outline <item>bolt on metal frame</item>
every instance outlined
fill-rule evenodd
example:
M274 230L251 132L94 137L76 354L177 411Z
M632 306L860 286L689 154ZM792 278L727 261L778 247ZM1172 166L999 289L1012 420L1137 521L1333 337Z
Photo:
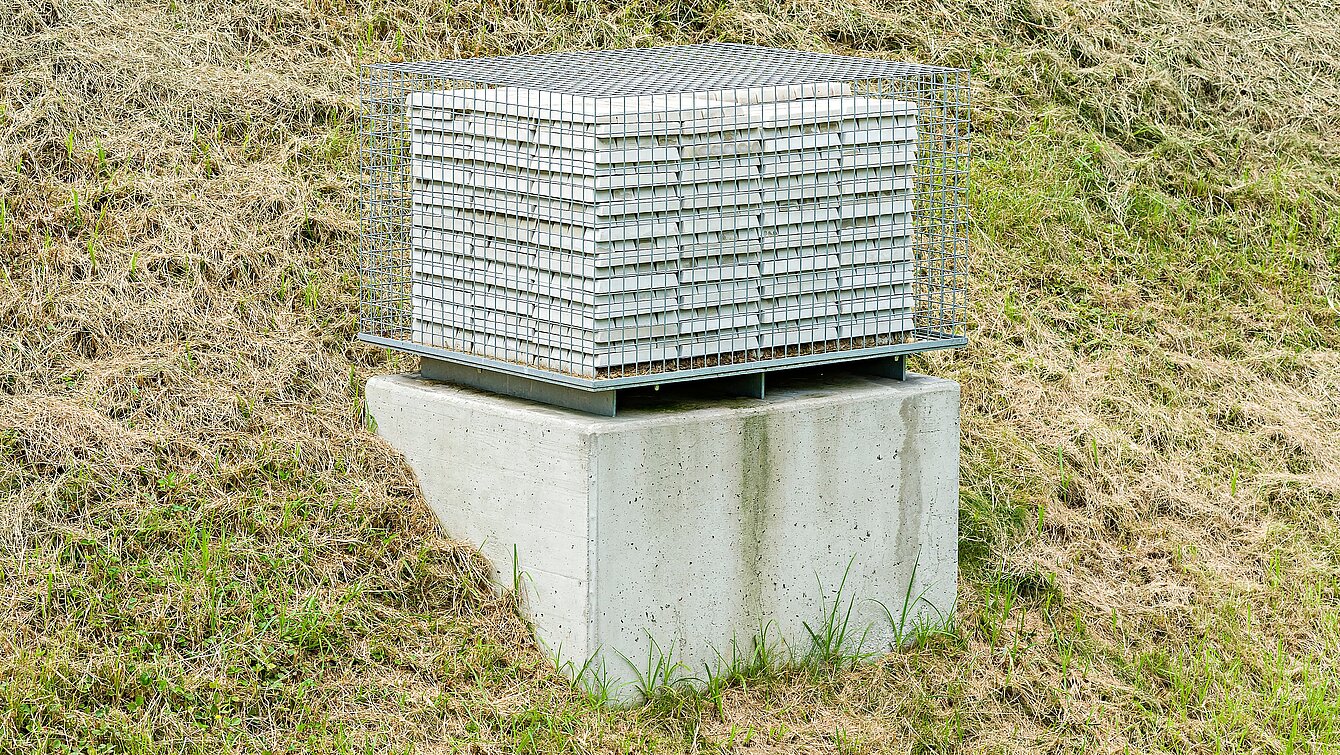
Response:
M850 360L867 360L965 344L969 111L967 73L957 69L729 44L701 45L375 65L367 67L364 97L364 214L360 252L360 339L422 355L426 373L562 403L554 393L593 392Z

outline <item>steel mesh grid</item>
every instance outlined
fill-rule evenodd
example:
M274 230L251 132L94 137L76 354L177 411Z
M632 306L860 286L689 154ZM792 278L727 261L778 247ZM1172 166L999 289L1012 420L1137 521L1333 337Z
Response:
M363 337L414 351L593 389L652 375L658 382L713 373L962 345L964 341L968 114L966 74L959 70L735 45L694 46L370 66L366 81L365 223L361 251Z

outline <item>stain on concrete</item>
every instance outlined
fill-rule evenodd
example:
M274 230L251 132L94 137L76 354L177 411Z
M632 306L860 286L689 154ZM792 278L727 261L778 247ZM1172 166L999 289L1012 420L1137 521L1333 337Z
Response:
M741 527L741 577L744 590L743 605L749 614L760 617L763 611L762 580L761 570L765 535L770 524L768 506L773 497L774 465L771 456L771 443L768 416L760 413L746 416L742 419L740 436L741 448L740 510L742 518Z
M919 557L919 546L922 542L920 535L927 512L922 478L923 470L921 457L922 447L918 437L923 432L922 417L915 402L904 400L898 409L904 435L900 455L899 494L899 519L898 532L893 534L891 545L899 561L915 563ZM924 578L917 578L912 584L901 586L910 592L910 599L914 600L922 591Z

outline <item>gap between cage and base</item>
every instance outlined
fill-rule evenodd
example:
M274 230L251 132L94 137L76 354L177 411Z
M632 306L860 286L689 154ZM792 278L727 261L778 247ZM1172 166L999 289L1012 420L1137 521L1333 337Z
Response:
M421 374L424 378L452 383L601 416L616 416L620 403L620 395L639 390L645 391L649 387L596 390L586 390L423 356L421 360ZM668 385L691 388L700 396L716 398L735 397L763 399L766 395L767 371L719 377L706 377L688 381L677 381ZM905 355L897 355L837 363L832 365L845 370L901 380L905 379ZM659 391L662 383L650 386L651 390ZM800 369L805 367L788 367L775 370Z

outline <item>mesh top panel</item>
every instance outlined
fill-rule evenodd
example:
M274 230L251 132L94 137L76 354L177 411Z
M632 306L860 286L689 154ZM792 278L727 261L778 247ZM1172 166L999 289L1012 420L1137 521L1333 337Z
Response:
M568 52L529 56L514 56L374 65L369 68L398 74L435 77L484 85L515 86L587 97L613 97L680 93L769 86L786 86L902 77L954 72L958 69L732 44L716 43L700 45Z

